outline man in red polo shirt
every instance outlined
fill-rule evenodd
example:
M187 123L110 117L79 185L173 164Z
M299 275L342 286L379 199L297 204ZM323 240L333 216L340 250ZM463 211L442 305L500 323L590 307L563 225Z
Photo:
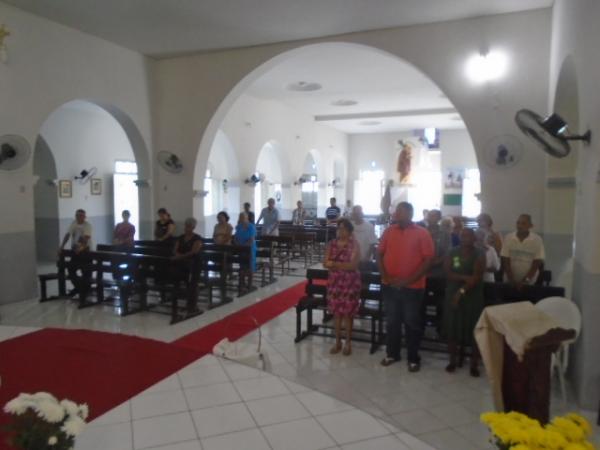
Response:
M402 323L405 324L408 358L408 367L410 372L417 372L420 368L419 348L422 335L422 303L425 286L425 277L434 256L434 244L428 231L412 222L413 206L407 202L402 202L397 205L395 213L396 223L388 228L382 236L378 250L378 263L382 280L382 295L386 316L386 356L381 362L382 366L387 366L401 359L400 355L402 335Z

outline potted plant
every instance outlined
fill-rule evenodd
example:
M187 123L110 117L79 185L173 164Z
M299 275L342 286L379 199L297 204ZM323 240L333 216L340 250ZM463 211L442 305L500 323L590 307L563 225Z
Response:
M21 450L70 450L74 448L75 437L82 431L89 413L87 404L79 405L70 400L66 399L59 401L51 394L44 392L33 394L22 393L4 406L4 412L14 417L14 421L5 428L8 432L8 444L13 448Z

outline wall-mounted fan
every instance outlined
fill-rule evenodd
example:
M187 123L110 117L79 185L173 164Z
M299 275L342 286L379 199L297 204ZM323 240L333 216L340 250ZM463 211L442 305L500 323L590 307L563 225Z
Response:
M260 173L253 173L251 176L245 179L245 183L254 186L259 183L265 181L266 178L264 174Z
M17 170L26 164L30 156L31 150L29 144L23 137L16 135L4 135L0 137L0 169L8 171L13 170Z
M183 164L178 156L172 153L165 151L160 151L157 155L157 160L161 167L167 171L171 173L176 174L182 172L183 168Z
M85 169L81 171L79 175L74 177L74 179L78 180L81 185L86 184L97 172L97 171L96 167L92 167L88 170Z
M582 135L572 135L568 134L568 124L556 113L544 118L532 111L527 109L521 109L516 113L515 120L518 126L523 133L533 139L545 152L554 157L559 158L566 157L570 152L569 140L582 140L589 145L591 138L591 131L588 131Z
M500 135L494 137L487 142L485 146L485 151L484 155L485 161L489 166L498 169L507 169L513 167L521 160L523 152L521 142L515 137L511 135Z

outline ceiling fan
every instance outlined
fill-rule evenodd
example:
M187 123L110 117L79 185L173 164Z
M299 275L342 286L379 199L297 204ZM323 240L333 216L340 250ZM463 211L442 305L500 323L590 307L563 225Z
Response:
M27 163L31 152L29 144L23 137L16 135L5 135L0 137L0 169L8 171L19 169Z
M157 155L157 160L160 166L165 170L171 173L176 174L181 173L183 169L183 165L182 162L178 156L172 153L165 151L160 151Z
M516 113L515 120L520 130L526 135L531 138L548 154L557 158L564 158L571 152L569 141L574 140L583 141L588 145L591 140L591 131L589 130L582 135L572 135L568 133L568 125L565 120L555 113L550 115L545 118L530 110L526 109L521 109Z

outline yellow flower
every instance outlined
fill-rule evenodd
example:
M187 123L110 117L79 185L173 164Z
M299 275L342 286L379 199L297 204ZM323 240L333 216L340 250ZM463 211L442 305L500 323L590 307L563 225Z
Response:
M590 436L592 431L590 423L583 417L581 415L574 413L569 413L564 416L564 418L570 420L576 424L583 430L585 437L589 437Z
M512 446L511 445L510 450L532 450L532 448L526 445L522 444L518 444L514 446Z
M559 417L555 417L552 421L548 428L552 429L556 432L561 434L570 442L579 442L585 438L585 434L583 429L575 422L571 420L565 418Z

